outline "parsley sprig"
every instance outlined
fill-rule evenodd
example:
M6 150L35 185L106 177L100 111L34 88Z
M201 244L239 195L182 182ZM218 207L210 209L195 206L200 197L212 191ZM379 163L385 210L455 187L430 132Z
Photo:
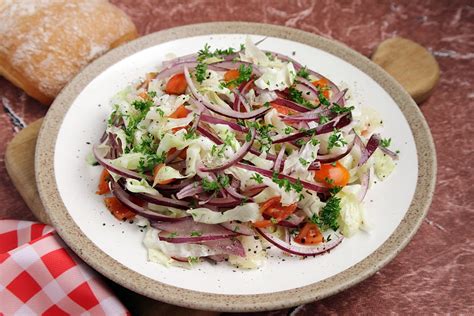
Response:
M239 73L239 77L233 80L223 83L223 86L228 87L234 87L238 86L244 82L249 81L251 77L253 69L252 65L247 66L243 64L241 64L238 69Z
M391 138L387 138L389 139L381 139L380 144L382 147L387 148L390 146L391 142Z
M230 183L230 180L228 176L224 174L220 175L218 175L217 180L214 181L203 178L201 182L203 190L207 192L211 192L219 190L222 188L228 187Z
M328 143L328 150L329 150L335 147L342 147L347 143L338 129L334 129L333 133L329 136Z
M295 88L296 87L291 86L293 87L289 87L288 91L289 97L291 100L304 106L312 109L316 107L309 101L303 98L302 94L303 93Z
M308 73L307 69L305 65L304 67L300 68L297 73L297 76L301 77L305 79L309 80L309 71Z

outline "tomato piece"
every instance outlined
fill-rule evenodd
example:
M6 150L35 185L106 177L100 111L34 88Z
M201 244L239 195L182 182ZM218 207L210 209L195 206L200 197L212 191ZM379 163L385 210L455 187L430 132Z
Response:
M229 69L224 75L224 80L227 82L234 80L235 80L240 77L240 73L238 69Z
M294 111L287 107L279 104L274 103L270 103L273 109L274 108L279 113L283 115L290 115L295 114L295 111Z
M283 206L280 202L281 198L279 196L268 199L260 208L261 213L271 217L274 221L279 222L286 219L289 216L294 213L297 207L297 203L292 204L287 206Z
M321 243L323 241L323 237L317 225L313 223L306 223L299 233L294 239L297 243L305 245L312 245Z
M272 226L272 222L269 220L259 220L261 221L256 221L253 225L258 228L266 228Z
M153 170L153 176L155 179L160 169L166 165L164 164L159 164L155 166ZM173 178L172 179L162 180L164 181L155 182L158 184L162 184L162 185L171 183L172 182L176 179Z
M182 150L178 156L179 157L184 160L185 158L186 160L187 154L186 150ZM167 154L167 157L171 156L172 154L176 152L176 147L175 149L174 147L170 149Z
M150 99L149 98L148 94L144 91L143 91L138 94L142 99L146 100Z
M185 118L190 112L188 109L187 110L183 104L182 104L172 113L167 117L170 118L177 119L181 118Z
M324 78L322 78L318 80L312 82L321 92L325 98L329 98L328 80Z
M340 163L336 161L335 167L332 163L326 164L322 164L320 169L315 171L315 181L323 183L330 187L334 187L336 186L341 187L345 186L349 182L350 176L349 171Z
M121 202L115 197L109 197L104 199L105 204L106 206L113 215L119 220L130 219L134 218L136 214L129 208Z
M187 84L184 73L180 73L173 76L167 82L165 90L167 94L173 94L177 95L184 94L186 90L188 85Z
M317 87L322 88L326 88L328 85L328 80L324 78L322 78L318 80L311 82Z
M260 212L263 213L269 208L274 205L279 203L281 198L280 196L276 196L269 199L260 206Z
M98 187L98 191L97 189L96 194L101 195L103 195L110 192L109 181L110 183L110 175L107 169L104 169L101 174L100 177Z

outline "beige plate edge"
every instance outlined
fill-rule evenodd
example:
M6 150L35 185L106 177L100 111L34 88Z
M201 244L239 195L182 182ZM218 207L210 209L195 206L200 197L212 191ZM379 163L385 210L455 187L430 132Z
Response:
M396 81L378 66L362 55L342 44L307 32L280 26L240 22L218 22L183 26L150 34L111 51L88 66L65 87L56 99L47 114L39 134L36 150L35 166L38 189L45 208L60 236L84 261L108 278L134 291L155 299L169 303L195 309L223 311L258 311L284 308L321 299L339 292L369 277L390 261L401 251L416 232L427 212L434 192L436 173L436 159L435 148L429 128L417 105ZM110 66L129 55L151 46L179 38L220 33L243 33L264 35L283 38L303 43L326 51L345 60L369 75L390 94L405 115L414 136L417 150L419 172L416 191L409 209L400 224L388 240L373 253L362 261L341 273L317 283L291 290L259 295L225 295L206 293L183 289L157 282L127 268L110 257L94 245L82 232L69 215L57 190L54 172L54 149L58 133L64 116L75 98L89 82Z

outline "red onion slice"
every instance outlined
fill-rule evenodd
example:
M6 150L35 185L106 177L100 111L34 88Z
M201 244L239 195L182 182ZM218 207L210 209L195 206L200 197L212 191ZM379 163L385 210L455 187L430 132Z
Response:
M180 182L178 183L162 185L158 184L154 186L154 187L160 191L176 191L181 189L193 182L195 180L192 178L187 178L189 179L184 179Z
M244 133L248 132L248 128L245 127L233 122L203 114L202 116L201 114L201 121L208 123L215 124L223 124L228 126L234 130L240 132L244 132Z
M293 183L300 182L304 188L313 191L321 193L326 193L330 191L327 187L323 187L316 184L301 180L295 178L290 176L279 173L278 176L279 179L286 179ZM239 167L247 170L256 172L265 176L271 178L273 177L273 173L272 171L260 168L254 166L241 163L236 163L235 166Z
M231 255L236 255L241 257L245 257L245 250L239 240L235 238L229 238L225 239L221 239L209 241L202 242L201 244L205 245L213 249L220 251L224 254Z
M255 228L262 236L264 238L278 248L288 253L305 257L308 256L314 256L322 254L334 248L341 243L343 239L343 235L338 235L337 238L323 244L316 246L299 246L294 244L290 244L276 237L269 233L265 230L259 228Z
M109 171L114 173L120 176L133 179L140 180L144 178L149 181L151 182L153 181L153 177L151 176L140 174L136 172L129 170L125 168L115 166L111 164L109 160L103 158L103 157L104 156L99 153L97 145L93 145L93 153L96 159L99 163L100 164Z
M158 74L156 78L158 80L167 78L178 73L182 73L184 70L184 68L195 68L198 64L198 62L194 61L183 61L185 62L181 62L173 64L164 69L159 73ZM207 67L210 70L218 71L222 71L223 69L212 64L208 64Z
M165 221L170 222L176 222L185 220L189 216L181 217L172 217L160 214L149 209L138 205L131 201L131 195L121 188L122 187L115 182L112 182L112 192L117 199L125 205L142 216L151 220Z
M299 132L277 139L273 140L274 145L276 143L291 142L310 135L319 135L331 132L335 129L339 129L343 127L348 125L352 121L351 117L351 113L346 113L341 115L340 115L335 118L329 122L323 125L321 125L303 132Z
M289 219L284 220L279 222L278 225L291 228L295 228L299 226L304 220L305 218L304 216L300 216L296 214L291 214L293 215L290 215Z
M246 112L249 112L250 110L250 106L245 97L237 90L233 90L234 95L236 99L239 99L238 104L236 111L241 112L240 104L241 106L242 104ZM235 102L234 103L235 105Z
M307 112L311 110L311 109L305 107L297 103L281 97L279 97L272 102L273 103L287 107L294 110L298 112Z
M394 160L398 160L399 158L398 154L394 152L387 148L380 145L379 144L379 149L384 153L391 157Z
M364 147L363 143L360 138L356 135L356 142L359 146L361 150L361 157L359 161L358 166L362 166L364 163L368 161L371 156L379 146L380 142L380 136L377 134L373 134L369 139L366 145Z
M191 197L197 194L204 192L203 188L202 187L199 183L200 182L195 182L186 186L179 191L176 195L177 198L181 200L187 197Z
M331 104L336 103L340 105L344 105L345 104L344 97L348 89L346 88L332 95L330 101Z
M236 199L239 199L243 201L249 202L253 202L253 198L243 195L237 192L237 191L234 187L230 186L228 186L223 189L228 193L228 194Z
M222 239L237 236L238 233L230 231L219 225L214 225L196 222L190 217L189 217L184 220L175 223L163 222L152 222L151 225L160 230L159 237L161 240L173 243L193 243L211 240Z
M263 184L259 185L257 185L249 187L245 188L247 189L243 192L244 195L249 197L253 197L257 195L264 190L267 186Z
M324 155L318 155L315 162L314 162L309 166L308 170L319 170L320 168L320 164L323 163L325 164L334 162L339 160L343 158L349 154L352 150L355 143L355 136L354 138L348 145L345 151L341 153L335 153Z
M298 90L302 92L302 96L304 99L312 101L319 100L318 98L319 92L315 86L309 81L303 78L299 77L296 79L297 83L295 87Z
M155 196L143 193L139 193L135 194L135 196L141 199L153 204L165 206L186 210L190 208L190 206L188 202L174 199L171 198Z
M204 136L208 138L216 144L219 145L223 144L223 142L216 136L211 132L203 127L199 125L197 128L197 131Z
M263 115L270 109L263 107L259 109L247 112L238 112L233 110L229 108L228 109L220 107L210 102L203 97L197 90L191 78L187 67L184 67L184 72L186 80L191 91L193 95L197 100L199 102L207 108L212 111L221 115L232 118L237 119L246 119L255 118Z
M235 198L231 197L227 197L225 198L213 198L203 205L207 207L209 206L222 207L233 207L237 206L241 204L241 200L236 200Z
M231 221L229 222L221 223L220 225L225 228L233 232L238 233L244 235L251 236L255 235L255 233L253 229L247 225L243 223L239 223L235 221Z
M361 188L359 192L358 197L359 201L361 202L363 201L368 190L369 185L370 181L370 170L368 170L363 174L362 174L360 179L361 183Z
M273 169L277 172L280 172L281 170L283 157L285 153L286 145L287 144L283 144L279 152L275 161Z
M251 139L250 140L245 142L243 146L235 153L234 157L233 157L223 164L219 166L207 168L208 167L201 167L200 170L204 172L210 172L221 171L233 165L241 160L249 150L253 143L256 135L256 131L255 128L251 128L250 131L251 135Z
M246 91L250 88L254 81L252 78L251 80L241 83L242 84L238 87L238 91L241 93L246 93ZM238 112L240 112L240 99L236 94L233 105L233 109Z

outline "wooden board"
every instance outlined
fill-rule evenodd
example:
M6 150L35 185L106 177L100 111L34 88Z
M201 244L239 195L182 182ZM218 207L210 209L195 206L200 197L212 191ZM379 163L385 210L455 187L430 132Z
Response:
M37 138L43 119L39 119L18 133L7 147L5 158L5 162L8 173L13 183L37 219L44 223L50 223L49 219L40 200L35 181L34 162L35 147ZM129 310L134 315L166 315L211 316L219 315L219 313L193 310L159 302L128 290L110 281L110 286L122 302Z
M384 41L377 48L372 56L372 60L383 68L402 85L417 103L419 104L430 96L439 79L440 73L439 66L437 62L430 52L420 45L410 40L399 37L395 37Z
M439 68L437 62L426 49L411 41L400 38L394 38L381 43L373 55L373 60L381 66L404 86L404 87L418 103L427 98L438 81L439 75ZM34 158L36 139L43 119L39 119L17 134L7 147L5 158L7 171L17 189L38 220L45 223L50 223L47 215L44 210L36 187L34 167ZM116 294L134 315L175 315L206 316L217 315L220 313L191 310L155 301L128 290L115 284L111 284Z

